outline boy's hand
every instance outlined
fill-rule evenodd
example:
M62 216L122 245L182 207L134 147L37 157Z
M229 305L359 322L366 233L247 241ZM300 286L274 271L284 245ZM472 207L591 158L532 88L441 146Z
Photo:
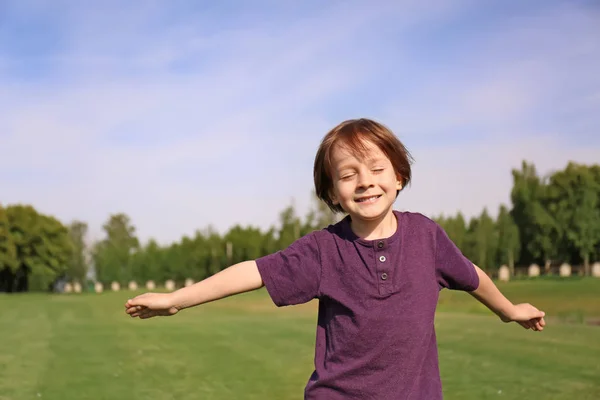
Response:
M173 304L173 298L170 293L146 293L127 301L125 305L126 313L133 317L138 317L141 319L145 319L157 316L170 316L175 314L180 310Z
M526 329L531 329L535 331L542 331L546 324L544 319L545 313L528 303L521 304L518 304L513 307L511 311L506 317L501 319L505 322L517 322Z

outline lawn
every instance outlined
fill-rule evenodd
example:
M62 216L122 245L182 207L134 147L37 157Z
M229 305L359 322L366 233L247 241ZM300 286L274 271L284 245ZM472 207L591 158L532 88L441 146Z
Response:
M187 310L173 317L141 321L131 319L122 311L129 292L74 295L52 295L30 294L0 296L0 400L49 399L63 400L76 399L299 399L312 368L316 312L315 303L279 310L271 304L265 291L261 290ZM600 315L600 279L592 280L571 279L567 281L519 281L499 285L513 301L528 301L547 311L550 323L544 332L538 333L525 330L514 324L503 324L464 293L443 291L436 323L440 356L440 365L446 399L520 399L524 398L584 400L600 398L600 326L592 325Z

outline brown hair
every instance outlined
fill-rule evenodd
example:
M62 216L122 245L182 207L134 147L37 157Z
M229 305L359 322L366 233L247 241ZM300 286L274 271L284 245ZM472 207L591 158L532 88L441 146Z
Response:
M362 156L366 155L367 149L364 142L366 140L371 142L379 148L390 160L397 175L401 177L403 189L411 181L411 169L412 157L406 148L390 129L375 121L363 118L344 121L327 133L321 142L314 161L314 183L317 197L325 202L333 212L344 212L340 205L333 204L330 194L333 184L331 169L331 150L338 141L342 141L352 152ZM398 190L396 196L398 196L400 190Z

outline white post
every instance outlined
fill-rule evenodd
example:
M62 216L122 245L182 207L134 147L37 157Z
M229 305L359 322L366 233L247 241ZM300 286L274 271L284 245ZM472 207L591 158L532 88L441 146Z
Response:
M508 282L510 279L510 270L507 265L502 265L499 270L499 280L504 282Z
M559 275L562 277L567 277L571 276L571 267L568 263L564 263L560 266L559 271Z
M528 276L531 277L538 277L540 274L540 269L539 265L535 264L531 264L528 269Z

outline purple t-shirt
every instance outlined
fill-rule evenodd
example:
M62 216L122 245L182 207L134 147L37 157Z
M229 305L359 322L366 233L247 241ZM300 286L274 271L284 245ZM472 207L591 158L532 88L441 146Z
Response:
M315 369L306 386L305 399L317 400L422 399L433 400L442 399L434 319L439 292L443 288L471 291L478 287L479 281L473 265L453 243L439 225L421 214L394 211L399 227L391 237L379 240L365 240L358 237L351 230L349 217L325 229L313 232L299 239L286 249L255 260L269 295L277 306L293 305L319 299L318 323L316 335Z

